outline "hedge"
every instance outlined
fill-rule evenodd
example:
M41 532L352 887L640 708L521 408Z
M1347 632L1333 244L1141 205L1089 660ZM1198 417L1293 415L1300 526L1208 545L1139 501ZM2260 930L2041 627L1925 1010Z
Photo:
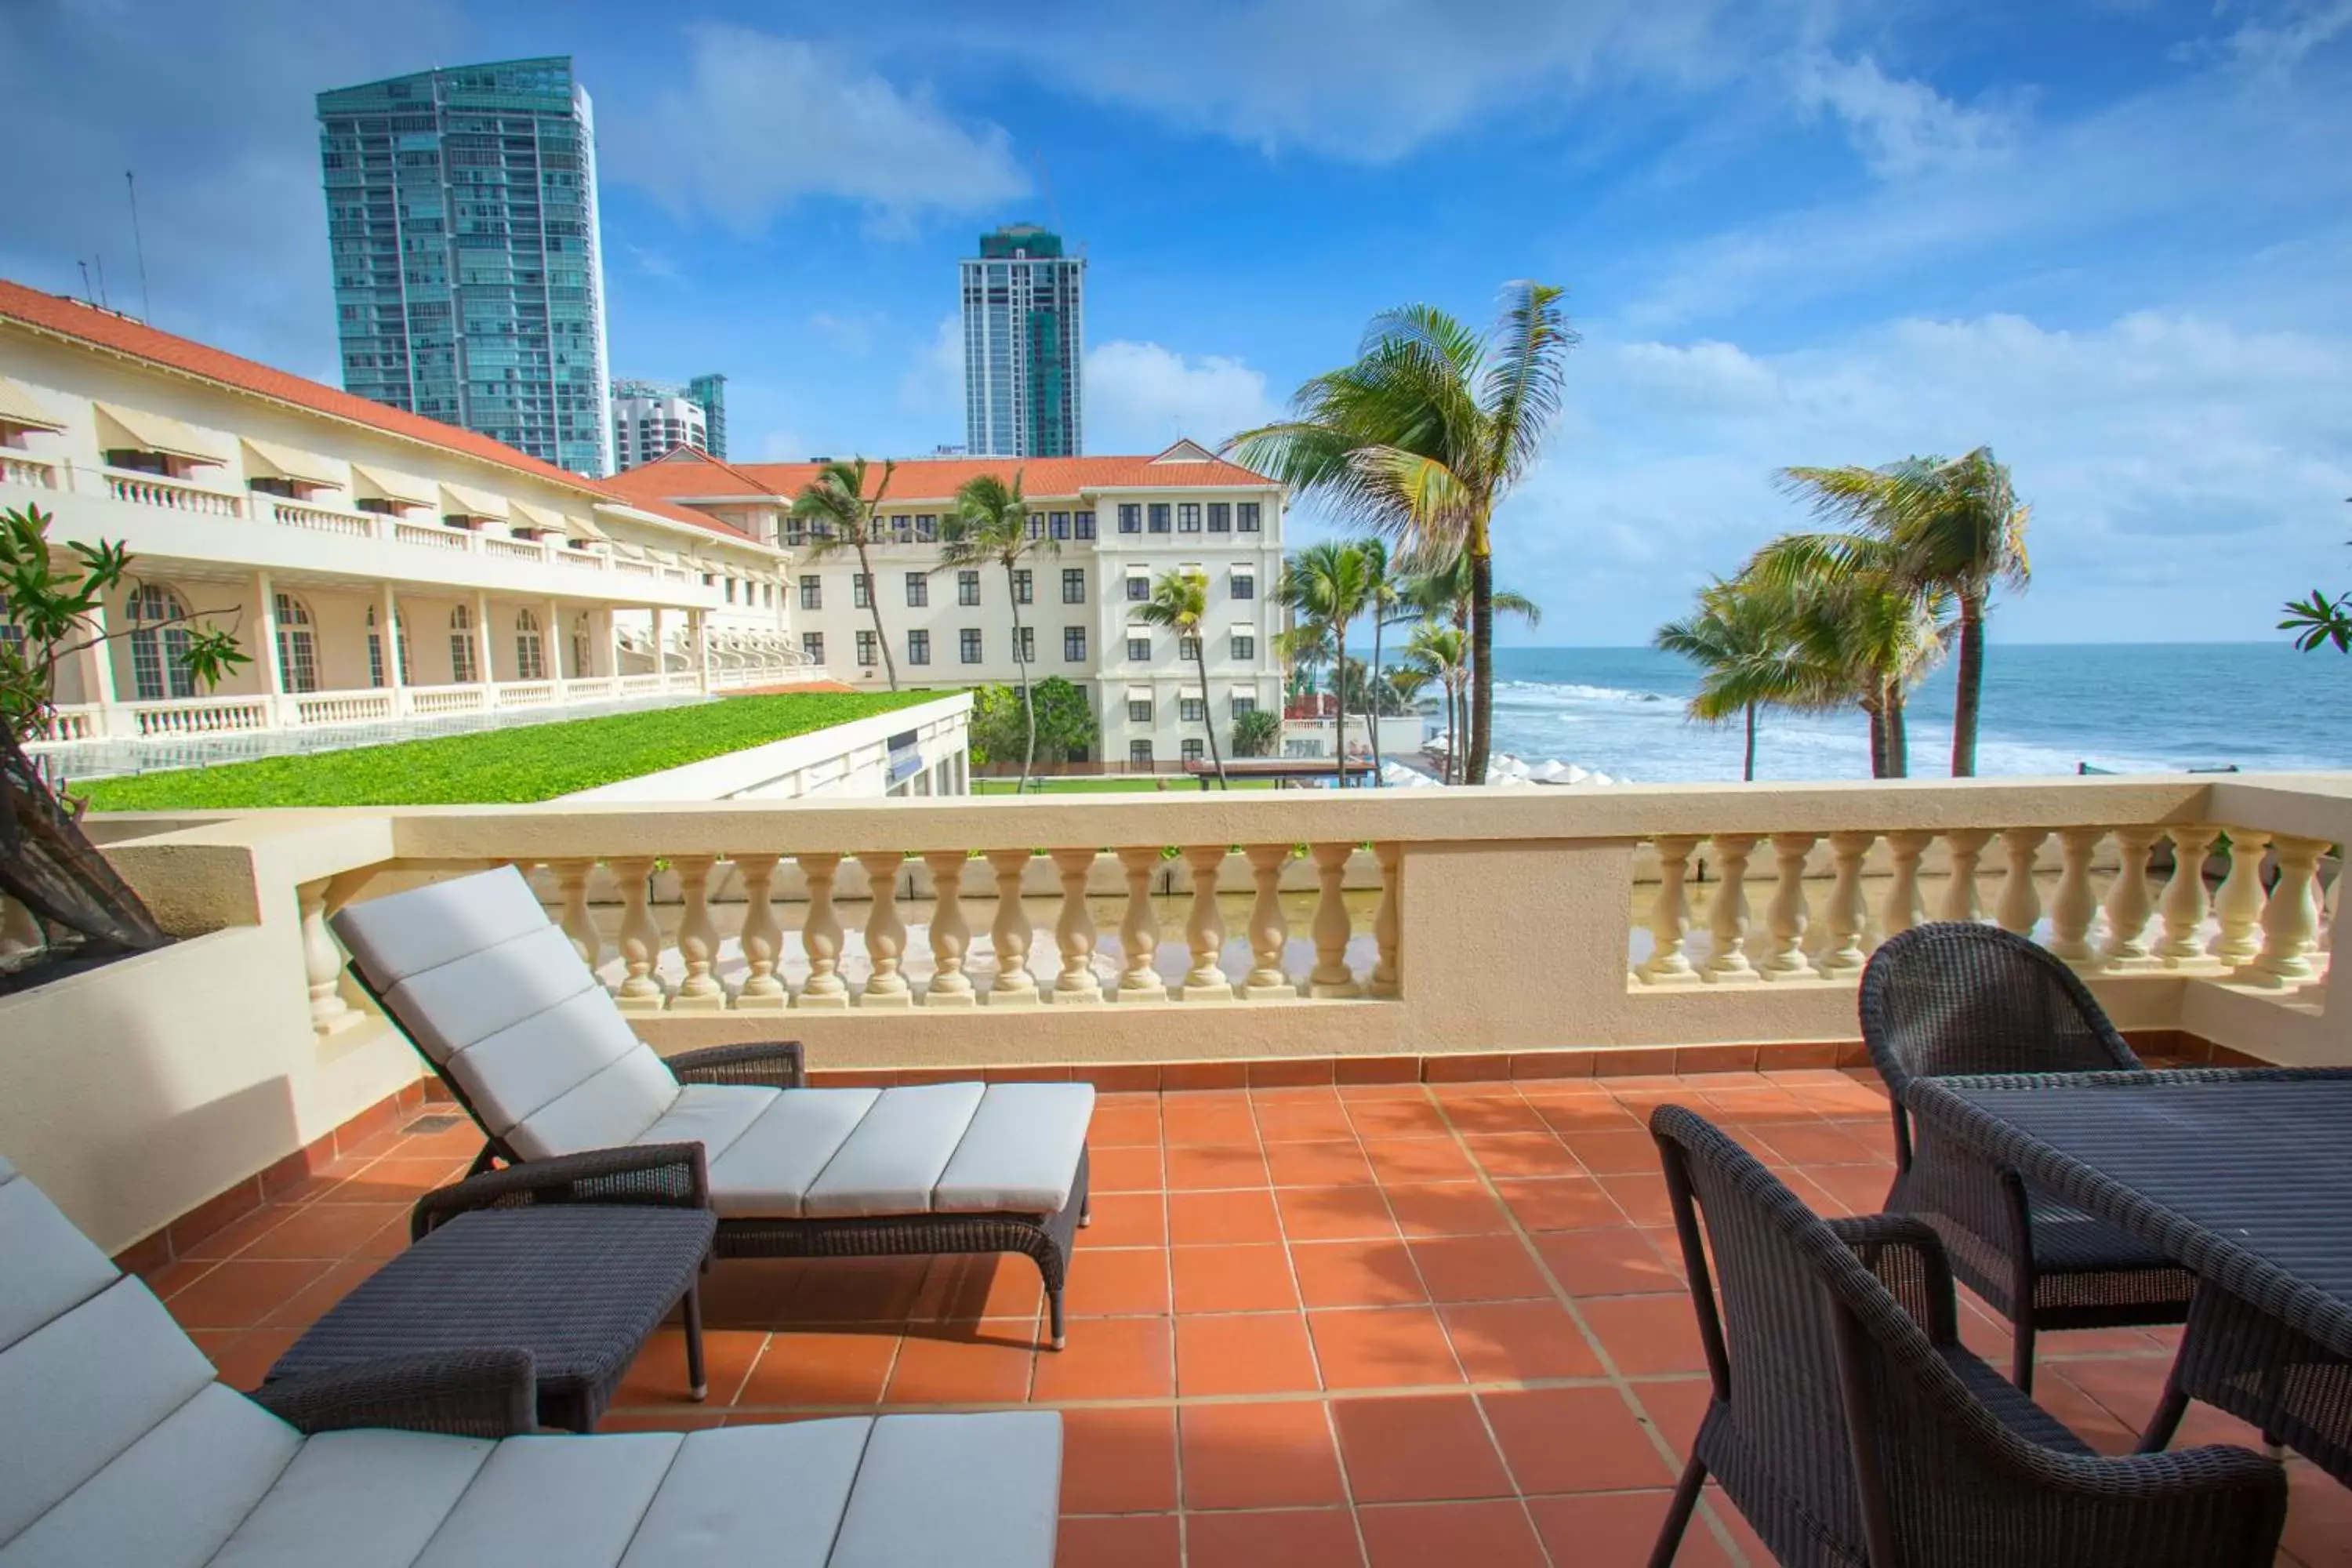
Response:
M99 811L161 811L336 806L530 803L542 801L935 700L940 691L803 692L737 697L706 703L197 768L98 779L71 786Z

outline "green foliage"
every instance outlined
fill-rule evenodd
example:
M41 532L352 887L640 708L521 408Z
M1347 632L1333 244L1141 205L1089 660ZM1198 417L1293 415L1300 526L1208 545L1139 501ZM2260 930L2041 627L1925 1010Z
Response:
M1233 720L1232 737L1236 756L1256 758L1272 756L1281 731L1281 720L1270 710L1256 709L1237 716Z
M93 781L83 787L97 810L172 810L448 804L518 804L541 801L936 700L938 691L808 692L736 697L709 703L288 757Z
M1082 689L1057 675L1034 683L1031 690L1036 722L1036 761L1060 763L1091 753L1100 735L1096 717ZM1013 687L998 685L974 688L970 735L970 755L974 765L1016 761L1024 754L1024 714L1019 694Z
M2315 587L2306 601L2291 601L2282 607L2286 617L2277 624L2279 629L2296 633L2295 647L2305 653L2331 643L2339 653L2352 653L2352 591L2332 597Z

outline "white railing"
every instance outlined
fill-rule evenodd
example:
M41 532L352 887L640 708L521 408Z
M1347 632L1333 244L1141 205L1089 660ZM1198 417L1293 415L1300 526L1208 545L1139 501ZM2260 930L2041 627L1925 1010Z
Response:
M616 557L612 562L613 570L618 574L652 579L657 575L656 570L650 563Z
M542 561L546 558L547 549L541 542L489 535L479 536L483 550L488 554L531 561Z
M499 709L548 706L560 700L557 683L550 681L500 683L492 688L494 706Z
M610 558L599 552L565 548L556 548L551 552L554 559L565 564L585 569L601 571L608 569Z
M659 570L662 580L690 584L697 581L696 574L683 569L669 567L664 567Z
M477 536L465 530L454 529L443 525L421 523L394 519L392 535L395 542L463 552L475 547Z
M51 710L50 717L35 738L36 742L62 743L91 740L103 733L103 710L96 704L58 705Z
M58 475L55 464L13 453L0 453L0 482L34 488L53 489L58 488Z
M562 682L562 699L567 703L583 703L611 700L618 694L615 679L607 677L576 679Z
M142 738L255 731L271 728L270 700L265 697L231 697L189 699L126 704L123 710L131 717L136 734Z
M398 715L393 695L388 689L373 691L300 694L292 699L295 723L304 727L390 721Z
M617 677L619 694L624 697L635 697L661 694L666 690L666 679L660 672L653 672Z
M412 713L421 718L481 710L486 707L488 688L478 685L410 688L409 692L409 707Z
M348 512L278 500L269 502L272 520L279 525L347 537L372 538L376 536L377 519L372 513Z
M102 476L108 494L116 500L174 510L225 517L239 517L245 515L243 499L236 494L211 490L158 476L110 471Z

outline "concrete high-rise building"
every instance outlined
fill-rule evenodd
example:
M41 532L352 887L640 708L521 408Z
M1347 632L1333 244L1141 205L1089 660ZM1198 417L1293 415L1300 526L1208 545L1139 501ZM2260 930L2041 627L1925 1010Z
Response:
M565 56L437 69L319 94L317 104L344 386L353 394L480 433L569 470L595 476L612 472L609 380L591 101Z
M1012 225L980 237L980 255L960 263L967 414L966 449L974 456L1066 457L1083 454L1084 258L1065 256L1062 237L1034 225Z
M690 378L685 388L685 395L698 405L704 413L708 434L709 455L723 461L728 457L724 388L727 377L719 374L711 374Z
M635 380L617 380L613 386L614 447L617 472L654 460L680 447L712 454L707 409L682 389Z

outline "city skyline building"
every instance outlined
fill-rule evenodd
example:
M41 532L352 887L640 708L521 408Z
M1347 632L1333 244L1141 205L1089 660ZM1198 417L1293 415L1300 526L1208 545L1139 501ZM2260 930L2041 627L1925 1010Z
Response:
M318 94L316 102L344 388L355 395L479 433L573 472L601 477L613 471L607 323L601 264L593 103L563 56L431 69Z
M681 387L623 378L613 384L613 426L615 472L624 471L658 458L680 447L712 455L707 408Z
M966 451L975 456L1058 458L1083 455L1084 257L1067 256L1061 235L1032 224L1014 224L980 237L978 256L960 262L966 405Z

